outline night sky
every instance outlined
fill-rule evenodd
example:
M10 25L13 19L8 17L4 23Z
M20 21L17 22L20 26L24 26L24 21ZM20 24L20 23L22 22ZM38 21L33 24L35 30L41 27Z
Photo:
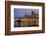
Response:
M14 8L14 17L19 17L24 16L27 12L27 15L31 15L31 12L34 11L37 15L39 13L39 9L24 9L18 8Z

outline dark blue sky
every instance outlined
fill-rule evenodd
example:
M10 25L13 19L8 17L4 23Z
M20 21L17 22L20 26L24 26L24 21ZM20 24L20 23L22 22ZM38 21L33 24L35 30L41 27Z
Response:
M33 11L38 14L39 13L39 9L24 9L18 8L14 8L14 17L20 17L25 15L26 12L28 14L26 15L31 15L32 10Z

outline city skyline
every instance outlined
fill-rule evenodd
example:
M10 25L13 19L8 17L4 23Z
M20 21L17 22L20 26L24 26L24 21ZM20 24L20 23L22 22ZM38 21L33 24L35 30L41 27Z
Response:
M34 14L39 14L39 9L26 9L14 8L14 18L17 17L21 17L25 15L27 12L27 15L31 15L31 12L34 11L36 13Z

